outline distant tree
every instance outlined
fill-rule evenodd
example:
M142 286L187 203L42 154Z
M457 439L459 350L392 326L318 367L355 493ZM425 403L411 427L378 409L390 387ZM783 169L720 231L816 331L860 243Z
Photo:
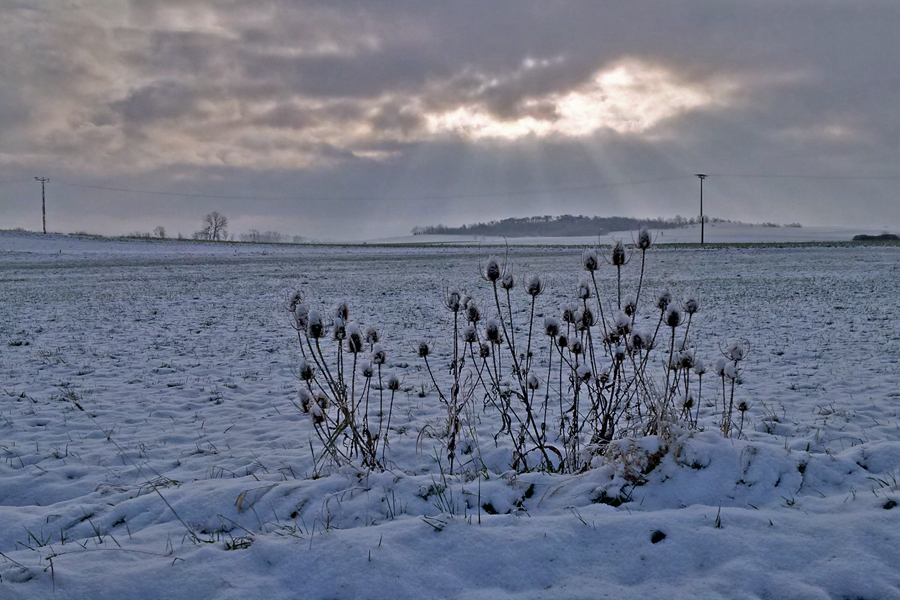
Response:
M153 236L160 239L165 239L166 237L166 231L164 227L160 225L155 228L153 232Z
M227 240L227 228L228 222L226 217L215 211L205 215L203 222L203 229L195 234L195 239L204 239L214 241Z

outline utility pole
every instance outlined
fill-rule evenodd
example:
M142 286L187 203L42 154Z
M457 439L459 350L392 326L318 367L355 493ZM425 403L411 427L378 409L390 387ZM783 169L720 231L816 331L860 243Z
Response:
M35 180L41 182L42 194L42 215L43 233L46 234L47 233L46 224L46 213L45 190L45 184L51 180L45 177L35 177Z
M695 175L700 179L700 209L701 231L701 245L704 245L705 241L704 232L705 234L705 221L703 213L703 181L708 175L699 173Z

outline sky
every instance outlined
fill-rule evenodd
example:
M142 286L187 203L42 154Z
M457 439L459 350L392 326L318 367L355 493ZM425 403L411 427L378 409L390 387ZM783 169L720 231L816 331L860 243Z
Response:
M355 240L406 235L414 226L455 225L513 217L571 214L649 218L699 215L699 173L710 174L704 183L704 214L731 220L900 229L900 68L900 4L894 0L631 0L508 0L439 2L427 0L225 0L214 2L183 0L0 0L0 229L41 230L41 187L34 177L47 177L47 230L109 234L148 232L161 224L171 236L200 230L204 215L215 210L228 217L231 233L271 230L314 239Z

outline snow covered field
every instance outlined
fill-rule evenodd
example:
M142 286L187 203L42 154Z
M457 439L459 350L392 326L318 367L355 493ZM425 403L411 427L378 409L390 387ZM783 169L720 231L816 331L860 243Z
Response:
M438 427L445 413L416 354L417 339L431 340L440 383L446 384L450 342L449 314L440 304L447 284L488 298L477 269L495 248L294 247L99 241L2 233L0 245L0 599L44 598L647 598L900 598L900 326L900 251L898 247L654 250L648 255L648 290L669 287L678 299L696 291L702 300L694 337L699 355L712 363L722 339L747 339L750 348L737 398L750 404L742 439L722 439L710 407L701 406L701 431L688 432L641 481L630 480L621 464L603 465L578 475L512 472L504 445L495 448L496 414L480 411L478 424L487 474L441 477L435 440L419 433ZM385 473L367 473L348 467L314 474L310 420L296 410L298 344L282 302L296 288L327 309L338 299L348 300L353 320L378 327L389 355L385 370L401 377ZM578 249L511 248L508 259L517 274L541 273L549 290L540 299L540 313L557 315L582 274ZM602 498L628 498L616 507Z

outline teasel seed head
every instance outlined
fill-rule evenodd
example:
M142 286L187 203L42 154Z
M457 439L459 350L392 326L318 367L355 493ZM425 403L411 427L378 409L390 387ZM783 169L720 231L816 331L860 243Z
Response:
M582 342L577 339L573 339L569 344L569 349L572 354L579 355L584 352L584 346Z
M485 359L491 357L491 347L489 343L484 342L479 345L479 357Z
M633 317L636 312L636 300L634 295L625 295L622 311L629 317Z
M560 328L560 324L559 320L554 317L550 316L546 316L544 319L544 329L547 336L555 338L559 334Z
M529 372L526 381L526 385L529 390L536 390L540 388L541 382L538 376L533 372Z
M581 381L585 382L589 380L591 376L591 371L590 367L586 364L581 364L576 370L575 376Z
M626 265L626 252L624 243L620 240L615 240L611 247L611 262L613 266L620 267Z
M672 300L672 294L667 290L663 290L658 294L655 302L655 306L661 311L665 311L668 307Z
M622 337L627 336L632 331L632 319L623 311L618 311L611 320L609 328L614 330Z
M301 358L298 364L298 374L301 380L306 381L311 381L314 377L315 371L314 367L305 358Z
M445 298L445 305L451 312L456 313L460 311L462 298L460 292L457 290L452 288L447 291Z
M366 361L362 363L360 370L361 373L364 378L369 379L373 377L375 373L374 367L370 361Z
M353 322L346 325L347 345L348 351L353 354L357 354L363 351L364 343L363 338L359 326Z
M584 269L589 272L593 272L599 269L599 259L596 251L592 249L585 249L582 254L582 264Z
M371 326L367 328L365 334L365 340L367 344L373 345L379 341L379 334L376 328Z
M563 307L562 314L562 321L570 324L574 324L576 320L577 306L572 304L568 304Z
M309 309L305 304L301 303L296 305L292 313L296 324L297 330L306 332L308 328L309 318L308 319Z
M333 309L333 316L337 319L339 319L345 322L349 320L349 306L347 300L339 300L335 305Z
M501 325L498 319L490 318L485 322L485 337L490 343L499 344L501 340Z
M466 306L466 319L469 323L474 324L481 320L481 312L479 307L474 299L470 299Z
M430 353L430 347L428 341L424 340L419 340L417 348L417 352L419 357L423 358L427 357Z
M501 278L503 270L498 260L494 256L490 256L487 262L482 273L482 277L486 280L492 283L496 283Z
M638 352L649 349L651 342L650 336L643 331L635 329L631 336L631 346L633 350Z
M557 345L561 348L567 348L568 346L568 339L566 335L560 335L557 339Z
M477 331L474 325L467 325L463 330L462 337L463 335L463 342L471 344L477 342Z
M318 339L325 335L325 326L318 310L313 309L308 312L308 318L307 333L310 338Z
M747 402L745 401L741 401L738 406L738 410L742 413L744 413L748 411L749 410L749 406Z
M638 233L637 243L636 244L637 248L642 251L646 251L651 247L653 242L651 232L646 228L641 228Z
M305 388L301 388L298 392L298 402L297 406L301 413L308 414L313 404L313 397L309 391Z
M385 364L386 358L386 351L380 343L376 343L373 347L371 359L372 363L377 366Z
M387 376L386 382L386 386L388 390L395 391L399 390L400 386L400 381L396 374L392 373Z
M337 341L341 341L345 339L347 335L345 321L339 317L336 316L334 320L332 331L333 339Z
M524 287L526 293L530 296L535 297L543 293L544 289L543 283L538 275L531 275L526 280Z
M685 313L689 315L695 314L699 311L700 305L698 297L695 295L690 295L683 301L683 308Z
M583 301L589 299L591 295L591 280L583 278L578 285L577 291L577 295L578 299Z
M285 301L285 309L289 312L294 313L298 305L303 303L303 294L298 290L289 294Z
M511 269L505 269L502 274L500 282L501 286L504 290L511 290L515 285L515 279Z
M675 328L681 325L683 321L683 317L681 311L678 307L674 306L669 306L666 310L665 317L664 319L667 326L673 328Z

